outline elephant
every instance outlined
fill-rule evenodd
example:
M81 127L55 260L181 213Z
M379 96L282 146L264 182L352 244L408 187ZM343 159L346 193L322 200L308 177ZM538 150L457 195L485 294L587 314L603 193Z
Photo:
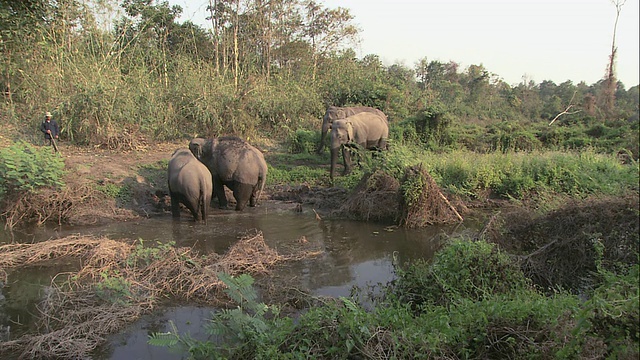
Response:
M264 188L267 175L267 164L261 151L251 145L244 140L234 136L226 136L209 139L195 138L190 141L189 148L193 155L209 169L212 178L214 193L218 199L219 207L223 209L227 208L227 200L223 186L227 186L231 190L236 201L236 211L243 211L248 202L250 207L255 207Z
M180 218L180 203L184 204L190 211L195 221L200 220L199 215L206 224L208 208L213 191L213 187L211 175L206 166L199 162L189 149L181 148L174 151L168 165L168 184L171 201L172 216L175 218Z
M348 174L351 170L351 164L350 153L348 147L355 145L371 150L385 150L387 147L387 140L389 132L387 119L378 114L369 112L363 112L348 117L344 119L340 119L333 121L331 135L331 156L330 177L332 181L334 177L335 166L338 158L338 153L341 147L344 161L344 174Z
M323 120L321 132L321 137L319 145L317 149L317 153L321 154L324 148L326 134L329 129L331 129L333 121L339 119L343 119L361 112L366 112L373 113L377 114L383 118L385 122L389 123L388 122L387 116L381 111L375 108L363 106L349 107L343 107L329 106L326 111Z

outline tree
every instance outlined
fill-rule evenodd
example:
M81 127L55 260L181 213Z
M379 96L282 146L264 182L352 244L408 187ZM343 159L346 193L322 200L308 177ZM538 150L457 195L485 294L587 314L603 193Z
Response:
M601 105L607 114L611 114L615 104L615 95L617 84L615 73L615 60L617 51L616 42L615 44L617 27L620 14L622 7L626 2L626 0L610 0L616 9L616 16L614 24L611 52L606 72L601 101Z
M315 80L318 60L318 56L327 56L329 53L337 51L343 44L356 41L360 30L354 25L351 24L353 17L348 9L340 7L336 9L330 9L324 8L314 0L310 0L305 3L306 14L305 15L305 36L311 43L313 50L313 74L312 79Z

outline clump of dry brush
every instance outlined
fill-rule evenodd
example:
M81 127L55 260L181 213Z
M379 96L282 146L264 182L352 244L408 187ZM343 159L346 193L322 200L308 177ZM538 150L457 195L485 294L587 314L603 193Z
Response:
M378 171L363 177L340 210L340 212L359 219L395 223L408 228L417 228L435 224L452 223L463 220L459 213L443 194L438 186L422 165L406 168L404 178L400 181L382 171Z
M635 193L620 197L596 197L584 200L570 200L563 207L544 215L538 216L525 209L502 214L502 221L496 222L495 226L499 228L490 232L495 242L512 253L519 254L523 269L526 275L545 290L559 286L576 291L590 286L599 265L608 270L614 270L618 266L626 266L637 263L640 244L639 196Z
M300 251L290 255L282 255L267 246L260 232L252 232L245 235L223 255L211 254L202 257L190 248L177 248L170 245L150 247L102 238L75 236L33 244L8 244L0 247L0 280L6 281L8 273L22 268L54 264L62 259L76 258L81 260L82 266L76 273L61 274L51 282L51 289L38 307L40 312L36 332L2 343L0 347L0 357L35 359L64 358L87 358L95 348L104 342L107 335L114 333L161 305L161 299L174 299L215 306L225 305L228 300L222 290L224 285L218 278L217 274L223 272L233 275L247 273L255 275L268 273L270 268L279 262L313 256L319 253Z

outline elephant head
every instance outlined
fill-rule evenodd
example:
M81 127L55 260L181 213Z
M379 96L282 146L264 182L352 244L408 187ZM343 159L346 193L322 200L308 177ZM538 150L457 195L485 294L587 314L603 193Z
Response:
M386 143L388 136L388 124L385 118L376 113L362 112L343 119L333 120L331 135L331 156L330 177L333 181L336 163L338 158L338 152L342 149L344 164L344 174L348 174L351 170L351 163L349 147L359 147L372 150L381 150L386 149Z
M204 157L205 148L205 144L207 141L207 139L201 138L195 138L190 141L189 148L191 152L198 160L202 161L203 155Z

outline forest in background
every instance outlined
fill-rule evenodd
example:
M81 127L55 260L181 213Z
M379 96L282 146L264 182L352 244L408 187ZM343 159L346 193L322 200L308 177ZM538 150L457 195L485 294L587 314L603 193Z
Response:
M1 78L4 97L0 111L16 137L38 139L37 129L45 111L51 111L62 127L61 139L80 145L100 145L113 149L129 149L145 142L233 134L249 139L267 138L285 141L305 131L319 131L321 118L327 106L367 105L387 112L392 126L392 140L418 142L432 150L465 149L482 152L505 151L592 149L638 157L639 85L628 88L617 80L614 87L604 70L602 80L594 84L544 81L540 83L524 80L515 86L507 84L481 64L462 69L456 61L444 62L428 59L427 55L411 67L402 64L384 65L375 53L358 59L352 47L360 37L348 8L329 9L314 0L212 0L209 10L212 31L189 22L177 22L182 9L165 1L139 0L1 0L0 4Z

